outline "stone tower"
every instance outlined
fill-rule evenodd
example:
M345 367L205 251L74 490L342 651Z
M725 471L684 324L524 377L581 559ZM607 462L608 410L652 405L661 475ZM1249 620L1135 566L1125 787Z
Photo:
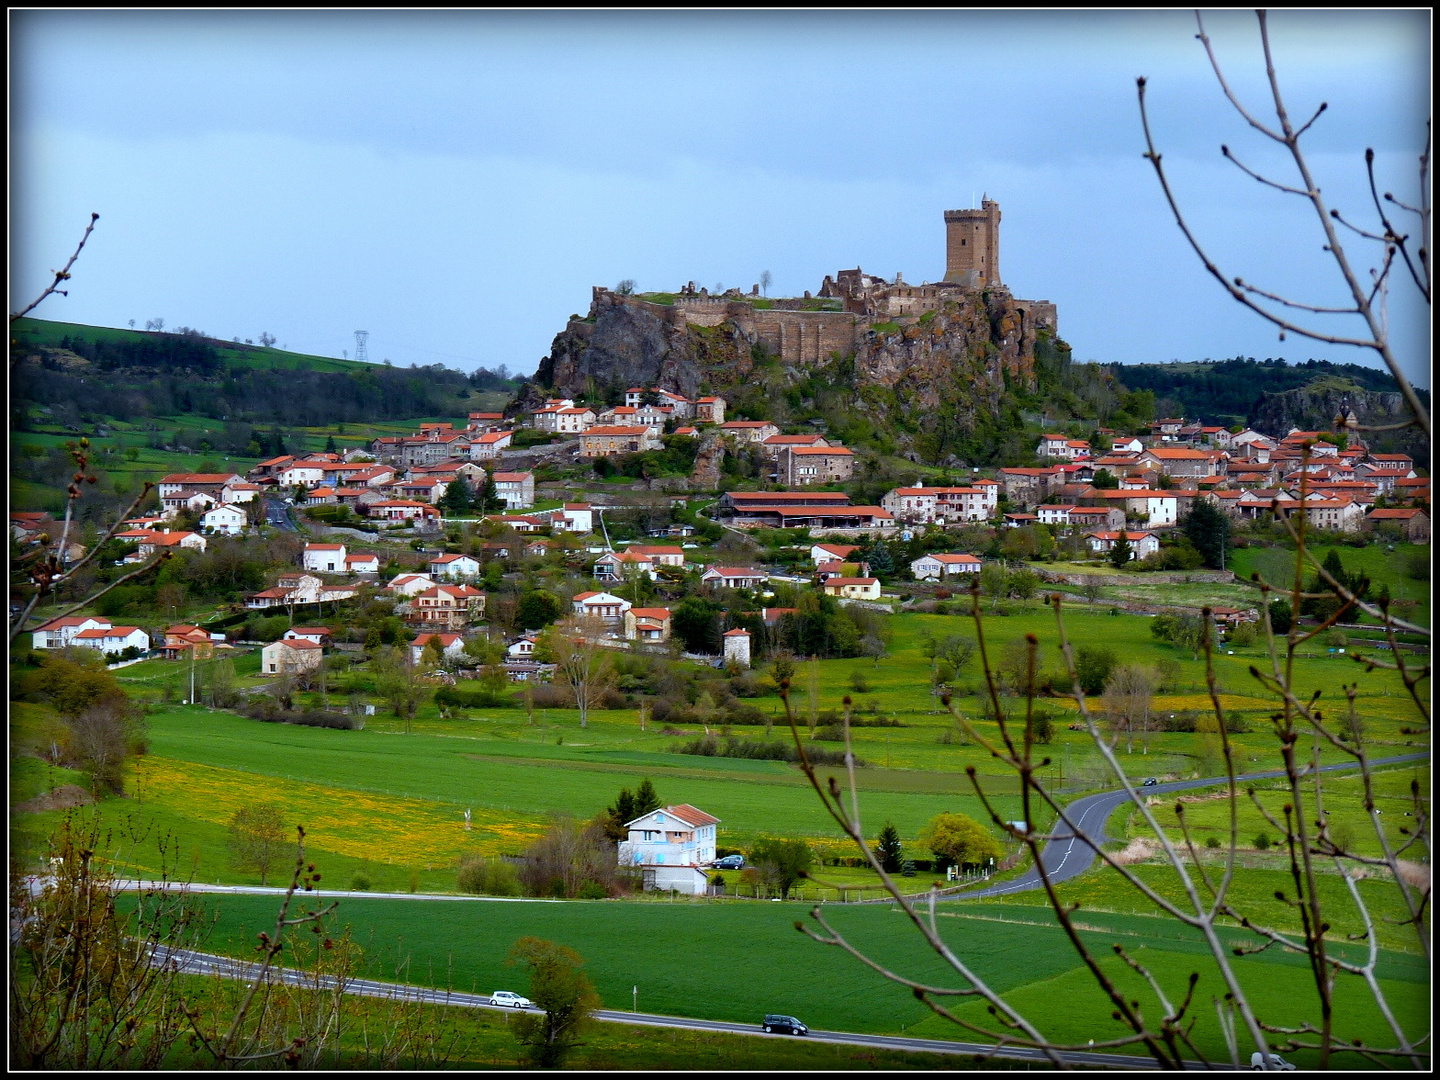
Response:
M984 197L979 210L948 210L943 213L946 226L946 272L943 280L976 288L1000 285L999 261L999 229L1001 214L998 203Z
M747 669L751 666L750 653L751 636L748 631L741 629L735 629L724 633L723 638L725 663L728 665L732 663L743 669Z

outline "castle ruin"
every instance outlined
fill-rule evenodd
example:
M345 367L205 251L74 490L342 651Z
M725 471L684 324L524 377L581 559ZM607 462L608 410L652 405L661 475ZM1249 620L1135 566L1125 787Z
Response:
M825 363L832 354L854 354L873 333L904 332L930 313L940 313L946 304L984 295L987 301L1000 301L1013 308L1016 318L1015 343L1032 339L1037 330L1056 331L1057 307L1048 300L1016 300L999 277L999 204L985 197L979 210L946 210L943 215L946 229L945 273L941 281L908 284L898 272L893 281L866 273L858 267L826 276L814 298L808 292L800 299L760 299L757 285L748 296L733 288L717 296L690 283L667 304L656 304L639 297L621 297L600 286L593 291L597 302L603 294L609 302L646 304L677 329L686 324L713 328L729 323L786 363L801 366Z

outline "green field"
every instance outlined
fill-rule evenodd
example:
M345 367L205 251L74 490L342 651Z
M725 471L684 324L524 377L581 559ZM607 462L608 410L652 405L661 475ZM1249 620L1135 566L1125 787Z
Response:
M1393 611L1397 616L1418 625L1430 626L1430 582L1413 579L1405 573L1407 557L1417 550L1429 555L1429 546L1397 544L1392 552L1382 544L1372 544L1363 548L1335 547L1347 572L1362 571L1372 580L1372 598L1381 585L1388 585L1393 598L1400 602ZM1248 580L1252 574L1259 573L1262 579L1284 593L1293 588L1295 551L1282 547L1235 549L1231 554L1231 566L1237 575ZM1307 581L1317 574L1307 560L1304 576ZM1322 547L1313 552L1322 562L1330 548Z
M523 987L502 961L513 940L531 934L566 944L580 952L607 1008L630 1008L634 986L641 1010L752 1023L765 1011L792 1013L818 1028L967 1039L965 1032L935 1017L910 995L840 951L803 938L794 927L808 909L804 905L734 902L718 904L639 904L616 901L535 903L407 901L346 899L335 916L363 944L376 975L392 977L405 964L413 981L480 992ZM946 907L939 924L943 937L992 988L1002 992L1045 1031L1073 1042L1114 1037L1121 1032L1105 1000L1049 915L1033 908L990 904ZM1224 1054L1210 998L1218 992L1202 943L1187 931L1156 918L1089 913L1082 936L1126 994L1138 998L1149 1016L1156 1009L1152 993L1115 958L1109 946L1117 941L1139 956L1177 1000L1190 971L1199 970L1196 1041L1209 1056ZM900 912L885 904L823 908L826 920L864 952L909 977L951 986L964 986L928 949ZM1243 985L1271 1022L1292 1024L1314 1014L1314 996L1304 959L1271 951L1236 963ZM1423 1032L1428 1016L1428 974L1423 961L1386 954L1380 969L1382 987L1408 1032ZM273 898L206 898L220 918L211 947L240 953L274 914ZM1344 1036L1389 1043L1377 1011L1351 979L1339 986L1339 1030ZM971 1020L985 1021L984 1002L959 1005ZM1248 938L1239 930L1223 932L1228 945Z

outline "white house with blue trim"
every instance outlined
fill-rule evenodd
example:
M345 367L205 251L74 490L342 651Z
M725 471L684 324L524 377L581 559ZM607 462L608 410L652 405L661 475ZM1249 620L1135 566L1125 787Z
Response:
M713 863L716 856L716 830L719 820L687 804L662 807L625 824L630 838L618 845L618 859L621 866L643 869L644 887L700 895L706 892L707 878L703 868Z

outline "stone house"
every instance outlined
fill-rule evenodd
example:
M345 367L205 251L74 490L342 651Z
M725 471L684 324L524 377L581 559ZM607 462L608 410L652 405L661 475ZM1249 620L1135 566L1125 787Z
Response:
M534 474L530 472L497 472L493 476L497 495L505 500L507 509L524 509L534 506Z
M592 458L612 456L658 449L662 445L651 428L637 425L593 426L580 435L580 457Z
M1392 508L1372 510L1366 519L1372 524L1392 523L1398 526L1407 541L1417 544L1430 544L1430 520L1428 514L1423 508Z
M671 614L668 608L639 608L631 607L625 611L623 618L624 636L627 640L639 641L645 643L664 643L670 639L671 629Z
M777 460L777 480L787 486L802 486L814 484L842 483L852 478L854 469L854 455L852 451L842 446L819 447L815 446L794 446L781 448Z

